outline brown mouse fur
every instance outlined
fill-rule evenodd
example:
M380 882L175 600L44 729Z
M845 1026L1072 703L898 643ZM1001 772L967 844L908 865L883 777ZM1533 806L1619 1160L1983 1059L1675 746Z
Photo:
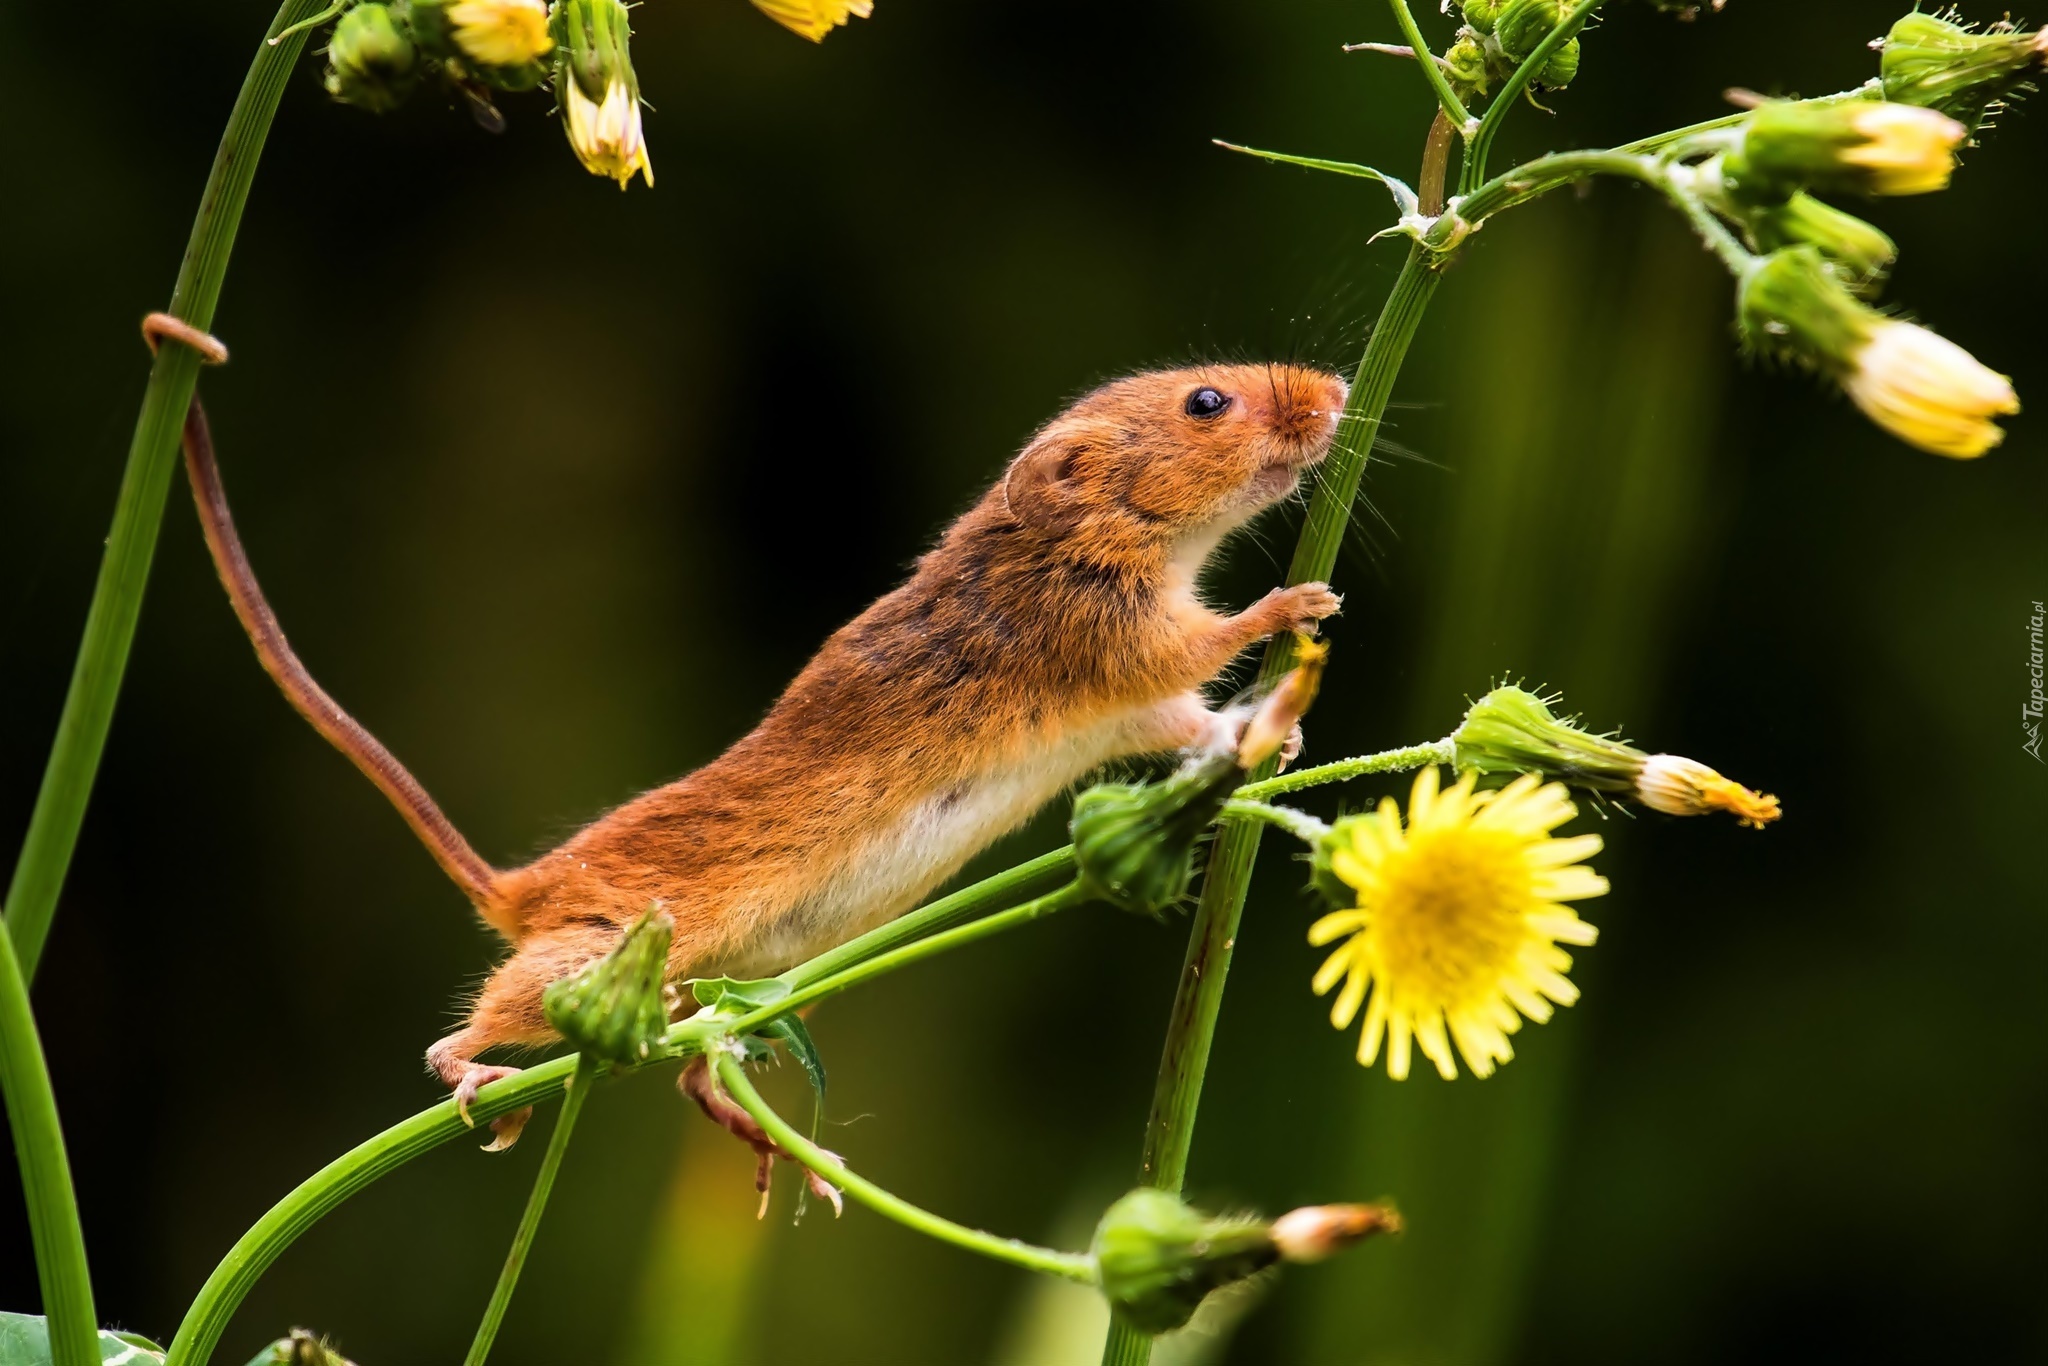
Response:
M264 664L297 708L383 790L480 912L514 947L478 993L466 1025L428 1050L430 1065L466 1104L480 1084L510 1072L474 1061L485 1049L551 1040L541 1009L543 987L609 950L652 900L675 918L670 977L768 975L900 914L979 851L1106 760L1196 744L1218 723L1200 694L1249 644L1280 631L1311 626L1340 605L1322 583L1275 590L1243 613L1221 616L1199 601L1196 578L1224 536L1294 490L1301 473L1326 453L1346 394L1340 379L1298 367L1221 365L1121 378L1088 394L1038 432L996 485L948 530L907 582L833 634L754 730L705 767L614 809L532 864L500 872L481 860L402 765L322 691L291 652L248 566L223 497L203 414L195 402L186 426L186 461L215 563ZM1217 414L1194 415L1190 397L1210 388L1228 402Z

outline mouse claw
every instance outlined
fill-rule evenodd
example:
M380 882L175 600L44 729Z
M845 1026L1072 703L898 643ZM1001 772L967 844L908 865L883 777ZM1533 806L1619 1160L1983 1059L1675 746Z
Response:
M528 1106L499 1117L489 1123L493 1136L491 1141L479 1150L488 1153L508 1150L516 1144L534 1113L533 1108Z
M1305 747L1304 733L1300 722L1296 721L1291 727L1288 735L1279 752L1278 770L1284 771L1299 758Z

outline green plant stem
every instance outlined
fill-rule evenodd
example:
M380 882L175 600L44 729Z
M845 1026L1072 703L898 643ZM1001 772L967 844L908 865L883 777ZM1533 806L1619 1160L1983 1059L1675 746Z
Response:
M152 366L71 681L33 814L7 894L6 919L24 979L32 981L79 834L125 672L176 460L180 430L196 380L199 358L188 347L173 344L160 347ZM168 311L200 330L208 331L258 160L285 84L306 40L302 32L276 44L261 44L231 113L198 209ZM265 38L275 35L317 8L321 0L285 0Z
M1718 217L1676 178L1689 172L1652 157L1618 151L1587 151L1555 154L1530 161L1479 188L1461 204L1461 211L1473 225L1530 201L1550 190L1597 173L1632 179L1657 189L1689 222L1701 238L1739 279L1755 258Z
M973 918L989 902L1072 874L1072 847L1067 845L966 887L849 941L781 974L780 979L797 990L893 949Z
M600 1071L599 1064L579 1055L578 1066L567 1082L564 1102L500 1275L463 1366L483 1366L506 1313L568 1147L577 1120Z
M1580 0L1529 54L1493 99L1470 140L1460 178L1460 193L1464 194L1483 182L1492 144L1509 112L1550 60L1553 54L1580 31L1602 0Z
M1410 770L1432 764L1450 765L1455 759L1455 742L1446 739L1336 762L1244 785L1233 794L1236 798L1257 801L1313 787L1371 775Z
M88 1263L60 1121L25 982L8 935L0 934L0 1083L22 1180L54 1366L85 1366L99 1362L98 1329Z
M1461 133L1469 132L1473 122L1472 117L1451 86L1433 50L1425 40L1406 0L1389 0L1395 17L1411 49L1417 65L1423 72L1453 128Z
M731 1097L788 1153L810 1170L843 1189L851 1197L888 1218L926 1236L1028 1270L1092 1286L1097 1283L1094 1259L1086 1254L1065 1253L998 1236L958 1224L917 1207L849 1171L838 1159L816 1146L768 1106L749 1081L740 1062L729 1050L719 1049L714 1064L719 1081Z
M1138 1174L1141 1183L1178 1193L1183 1185L1199 1099L1262 827L1251 822L1225 824L1212 848L1169 1023ZM1360 481L1401 365L1440 279L1428 250L1418 243L1410 252L1370 337L1287 574L1290 585L1327 578L1334 567ZM1112 1322L1103 1357L1105 1366L1142 1366L1150 1358L1151 1338L1119 1320ZM1274 681L1293 665L1291 636L1269 643L1260 678ZM1272 778L1271 762L1256 775L1259 781Z
M811 980L777 1002L741 1016L723 1027L736 1035L745 1035L808 1004L894 970L1036 920L1087 900L1089 895L1075 882L1061 889L951 929L927 935L842 967L836 974Z

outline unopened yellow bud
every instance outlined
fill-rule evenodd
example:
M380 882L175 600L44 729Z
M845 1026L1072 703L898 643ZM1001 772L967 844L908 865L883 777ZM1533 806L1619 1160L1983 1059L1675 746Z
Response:
M1403 1224L1398 1213L1387 1206L1348 1204L1298 1208L1274 1220L1267 1232L1284 1261L1309 1264L1323 1260L1376 1233L1400 1233Z
M1877 321L1842 383L1847 394L1871 419L1905 441L1930 452L1955 458L1975 458L2001 443L2005 434L1993 418L2018 413L2020 405L2010 381L1982 364L1960 346L1914 324L1888 318Z
M1696 816L1718 810L1734 814L1742 826L1758 829L1781 817L1780 803L1775 796L1758 793L1728 779L1706 765L1690 759L1671 755L1651 755L1644 763L1636 783L1636 796L1649 808L1677 816Z
M452 41L473 61L489 66L522 66L532 63L553 50L554 43L548 32L548 10L543 0L457 0L445 9Z
M1756 110L1745 124L1738 144L1723 157L1724 182L1736 199L1751 203L1772 202L1803 188L1834 189L1873 195L1913 195L1946 188L1955 167L1955 152L1968 135L1964 125L1933 109L1881 101L1852 100L1834 104L1788 101L1767 104Z

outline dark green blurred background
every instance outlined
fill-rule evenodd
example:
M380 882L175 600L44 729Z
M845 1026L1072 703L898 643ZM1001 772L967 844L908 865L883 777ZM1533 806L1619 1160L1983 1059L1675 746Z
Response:
M1762 836L1718 820L1608 819L1601 943L1580 957L1585 999L1490 1082L1366 1074L1313 998L1297 870L1272 850L1245 927L1194 1156L1193 1189L1215 1205L1394 1196L1413 1231L1240 1300L1173 1359L1243 1363L2000 1362L2048 1359L2041 1026L2048 947L2048 773L2020 751L2029 603L2048 594L2039 422L1973 465L1910 452L1801 378L1751 371L1732 354L1729 281L1649 195L1605 184L1492 225L1447 282L1398 390L1391 437L1416 456L1374 465L1312 758L1435 737L1496 676L1549 684L1592 718L1781 794L1788 817ZM1413 171L1430 103L1413 71L1336 46L1396 34L1377 4L895 1L813 49L735 0L656 0L634 11L658 189L625 194L577 169L541 95L507 101L512 129L494 140L435 95L383 120L328 103L309 58L283 103L217 320L235 361L203 382L249 548L296 643L321 679L409 762L488 857L521 860L611 803L700 763L744 730L827 632L877 594L1065 398L1113 373L1195 357L1302 357L1347 369L1400 259L1377 188L1230 157L1211 136ZM289 712L257 669L213 577L179 486L100 787L36 992L82 1194L103 1315L162 1338L233 1237L320 1162L441 1095L420 1061L496 948L379 797ZM214 143L268 8L118 1L0 8L7 204L0 212L0 857L27 822L147 367L135 321L164 302ZM915 1237L862 1210L831 1218L752 1220L748 1157L677 1100L664 1073L606 1089L589 1111L495 1361L626 1364L1093 1362L1090 1302ZM831 1147L906 1196L992 1229L1073 1245L1130 1176L1184 933L1092 909L887 980L813 1018L833 1075ZM218 1358L234 1363L293 1323L327 1331L366 1366L456 1360L487 1295L542 1144L497 1158L452 1145L365 1193L285 1255L237 1320ZM1740 1L1694 26L1618 5L1555 117L1518 114L1502 155L1616 141L1718 113L1723 86L1818 94L1862 81L1900 0ZM2048 128L2022 107L1942 195L1876 207L1905 250L1891 294L2048 403L2040 250ZM1243 602L1277 579L1293 513L1240 544L1218 593ZM37 1300L12 1174L0 1195L0 1305ZM1055 812L997 857L1055 844Z

